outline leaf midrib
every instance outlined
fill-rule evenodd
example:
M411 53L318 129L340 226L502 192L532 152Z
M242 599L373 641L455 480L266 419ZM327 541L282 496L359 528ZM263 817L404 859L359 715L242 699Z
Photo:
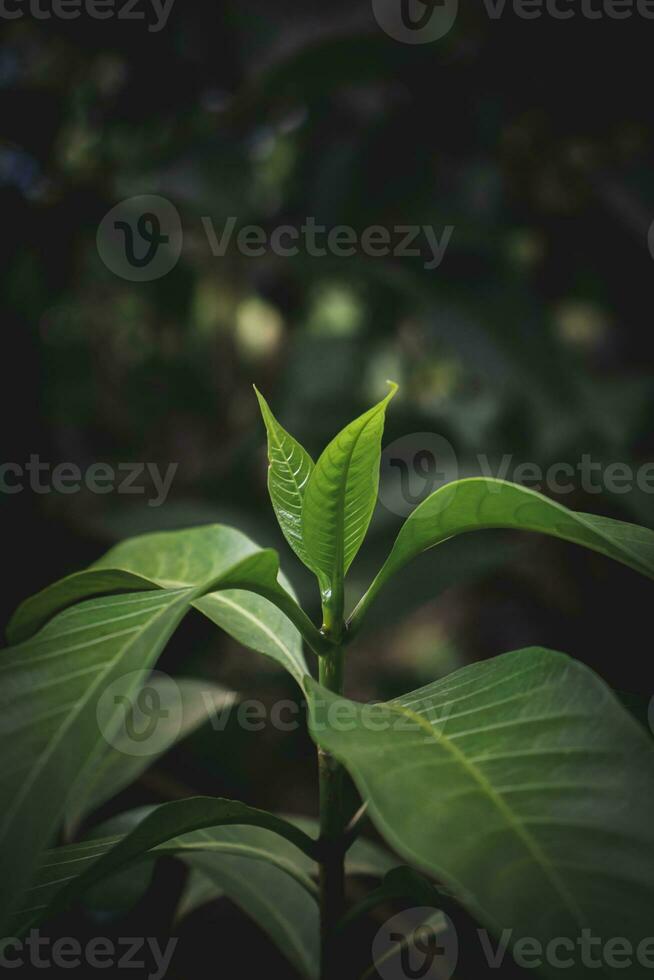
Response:
M370 423L377 417L378 410L365 421L355 436L349 451L346 456L345 476L339 488L336 511L337 525L335 539L335 552L333 566L331 575L332 585L345 573L345 507L349 474L353 455L360 439Z
M578 926L582 929L588 925L586 918L559 875L549 861L536 840L532 837L509 805L475 764L471 763L462 751L441 731L437 731L417 713L399 704L386 704L388 709L410 719L417 724L449 752L479 786L503 817L508 825L521 841L554 889L560 896L569 912L573 915Z

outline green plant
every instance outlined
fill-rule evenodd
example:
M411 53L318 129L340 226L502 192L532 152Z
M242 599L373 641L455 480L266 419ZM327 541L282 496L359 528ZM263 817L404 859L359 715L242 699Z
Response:
M424 906L445 900L431 883L358 835L368 817L400 858L429 875L494 933L511 930L511 940L575 938L587 927L603 938L626 937L636 946L649 935L654 882L654 761L651 740L594 672L558 652L529 648L474 665L387 704L357 704L343 697L343 677L350 646L376 598L394 574L419 553L455 535L491 527L544 533L595 550L654 578L654 533L644 528L570 511L523 487L488 479L470 479L447 485L427 498L408 518L381 570L350 616L345 615L344 579L366 535L376 501L384 414L396 390L340 432L315 462L279 424L258 394L268 438L270 497L289 546L318 579L324 616L319 629L297 604L274 551L261 549L238 531L220 526L148 535L121 543L94 565L47 588L21 605L7 629L11 645L2 652L2 795L3 933L14 937L107 881L119 882L126 895L159 853L177 854L192 869L182 907L187 910L218 891L227 893L256 919L304 975L330 977L340 968L339 938L352 920L391 894L417 895ZM288 669L306 698L309 726L319 754L320 824L278 816L224 799L193 798L123 815L79 842L50 847L62 825L71 839L81 820L140 773L146 762L120 754L126 703L132 705L173 631L193 608L240 641ZM387 877L358 907L346 908L344 883L348 871ZM348 772L361 797L359 809L346 800L344 773ZM302 643L318 660L318 681L305 665ZM210 697L219 706L233 695L215 688ZM275 894L274 909L260 898L268 892ZM191 703L198 687L184 680ZM180 733L163 739L162 752Z

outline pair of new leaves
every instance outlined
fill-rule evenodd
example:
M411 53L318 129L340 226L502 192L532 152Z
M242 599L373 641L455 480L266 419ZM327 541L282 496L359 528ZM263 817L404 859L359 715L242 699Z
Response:
M298 557L318 578L324 603L335 603L337 617L343 612L338 607L343 580L364 539L372 517L377 497L382 436L386 409L397 390L397 385L390 382L391 390L383 400L347 426L331 441L315 464L305 449L278 423L261 393L255 388L268 436L269 471L268 486L274 510L285 538Z

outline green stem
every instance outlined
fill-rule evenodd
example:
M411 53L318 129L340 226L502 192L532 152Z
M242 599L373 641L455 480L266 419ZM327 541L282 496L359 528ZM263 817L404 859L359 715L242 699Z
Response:
M344 861L345 851L344 840L343 783L344 772L341 766L332 755L320 748L318 754L320 793L320 883L321 943L321 980L334 980L337 971L336 938L336 925L343 912L344 902ZM330 691L341 695L343 688L343 650L338 647L329 654L320 658L320 683Z

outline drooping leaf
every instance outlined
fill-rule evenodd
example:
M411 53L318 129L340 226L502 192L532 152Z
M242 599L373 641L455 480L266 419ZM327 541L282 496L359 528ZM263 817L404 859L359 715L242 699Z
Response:
M118 720L118 727L91 770L78 780L69 795L66 814L68 826L73 827L88 813L98 807L137 780L139 776L178 742L235 702L238 695L209 681L189 678L170 678L166 676L155 676L147 680L147 689L153 696L158 711L156 741L144 755L134 754L134 741L127 728L129 713L125 712Z
M493 933L509 930L512 945L522 937L534 937L545 943L558 936L576 944L583 928L605 938L625 936L636 946L651 933L651 911L654 906L654 747L641 727L626 713L610 690L588 669L562 655L537 648L513 653L464 669L439 682L383 705L365 706L343 701L309 680L312 737L347 766L363 798L369 801L371 818L394 849L413 865L433 873ZM574 975L585 976L582 963Z
M237 564L260 550L247 537L234 529L217 525L172 532L160 532L131 538L115 546L87 569L73 574L49 586L21 604L11 620L7 632L9 642L15 643L28 638L57 612L85 598L96 595L156 588L177 589L209 584Z
M20 631L30 634L29 639L0 653L0 731L3 736L3 762L0 772L1 796L9 802L0 820L3 880L9 882L9 891L19 891L27 883L38 856L59 826L70 794L73 810L78 789L94 771L125 716L125 705L131 704L176 626L194 601L210 590L226 588L230 609L249 621L255 619L281 642L274 649L256 646L290 669L296 678L305 671L300 635L284 614L266 599L242 590L248 582L268 593L278 587L290 604L295 601L276 579L277 560L273 552L261 552L244 536L223 527L166 535L151 535L125 543L102 561L122 561L126 571L141 574L158 586L155 590L89 599L70 607L71 591L58 585L25 604L19 617ZM85 588L82 572L76 581L83 593ZM38 633L32 631L44 618L48 620ZM66 608L50 619L62 602ZM6 907L0 899L0 920Z
M179 531L154 533L130 539L116 546L88 569L63 579L22 603L10 622L7 634L12 644L27 639L56 612L92 595L148 589L200 588L202 595L216 588L254 592L282 611L315 649L325 647L320 634L297 603L288 582L280 572L278 556L274 551L262 549L240 532L220 524ZM301 649L297 640L295 646Z
M6 633L8 642L13 645L29 639L58 612L88 598L104 595L123 594L140 591L153 591L158 587L153 581L133 572L121 569L105 569L92 567L81 572L74 573L48 587L21 603L13 615L7 627Z
M324 586L329 587L342 580L358 551L367 531L376 503L379 480L381 443L386 407L397 391L397 386L392 383L390 393L380 403L352 422L336 436L320 456L307 485L302 516L303 541L312 566Z
M404 524L386 561L351 618L351 630L356 632L368 607L388 580L414 557L456 535L482 529L510 529L542 533L586 547L617 560L650 577L654 577L654 531L620 521L574 512L536 492L518 485L488 478L471 478L448 484L433 493L415 509Z
M318 866L309 854L320 829L317 821L301 817L285 817L280 823L268 821L269 815L230 803L227 811L218 811L227 821L218 820L210 826L171 837L149 848L151 843L162 838L159 825L166 816L167 833L189 825L188 804L194 808L190 820L206 819L207 803L211 804L211 820L216 815L215 801L204 800L135 809L115 817L94 830L92 838L73 845L52 849L44 854L35 880L10 922L12 932L21 935L49 914L78 897L87 905L102 910L123 910L144 894L152 873L152 861L164 854L175 855L192 869L178 911L179 918L224 894L234 901L264 929L293 963L310 978L316 975L318 915L314 899ZM394 867L397 860L373 842L358 838L346 856L347 874L381 877ZM125 852L94 873L90 870L128 837L132 837L131 860L127 864ZM137 840L133 836L149 817L152 827ZM142 847L149 859L132 861ZM238 823L239 819L251 819L252 823ZM173 806L173 823L167 816ZM85 873L85 881L76 882Z
M193 606L242 644L267 656L283 665L291 674L301 687L307 670L299 631L280 608L281 601L275 605L263 595L245 591L240 588L226 588L208 594L194 601ZM276 553L265 551L248 560L256 563L261 590L272 588L272 555L276 566ZM311 636L315 650L324 648L324 641L298 605L297 609L305 621L305 636ZM295 602L289 594L289 600ZM266 562L269 568L263 567Z
M304 564L310 565L303 542L302 521L302 508L307 484L314 467L313 460L303 447L278 423L265 399L255 387L256 392L267 434L269 467L268 474L268 487L272 503L280 527L289 545Z
M112 821L102 828L103 836L65 847L47 851L43 856L34 881L23 893L13 893L9 926L12 935L21 933L56 910L66 908L98 882L112 877L148 853L178 853L183 850L223 850L227 842L200 833L203 829L239 825L262 828L285 841L277 846L286 854L285 847L309 855L314 854L315 842L291 823L277 816L234 801L205 797L198 797L165 804L150 810L132 812ZM302 881L302 860L288 867L297 880ZM304 890L313 891L309 878L305 873ZM277 863L283 867L281 858Z

